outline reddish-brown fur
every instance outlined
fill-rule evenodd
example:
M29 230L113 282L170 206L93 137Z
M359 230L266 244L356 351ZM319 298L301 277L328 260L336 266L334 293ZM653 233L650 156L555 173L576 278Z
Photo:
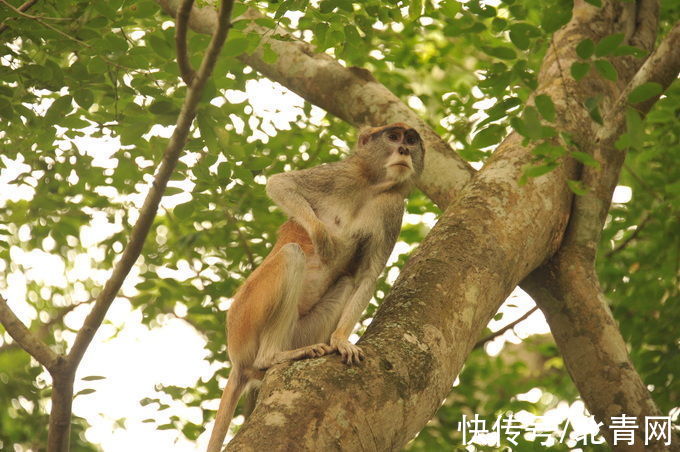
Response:
M254 342L265 325L275 306L280 294L271 289L283 286L281 279L285 273L283 268L284 262L283 257L280 252L281 247L289 243L298 243L307 257L312 257L315 253L313 244L306 230L296 222L292 220L288 220L279 228L277 240L270 253L239 289L234 296L234 301L229 310L228 323L229 340L228 345L229 349L253 351L245 355L255 355L258 344ZM230 322L232 318L240 320L237 322ZM230 352L230 356L238 356L238 354Z

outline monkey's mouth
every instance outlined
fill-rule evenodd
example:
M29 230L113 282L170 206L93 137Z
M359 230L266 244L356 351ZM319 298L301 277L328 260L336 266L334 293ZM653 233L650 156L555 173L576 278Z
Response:
M409 165L407 163L403 162L399 162L391 165L392 166L396 166L403 167L407 169L411 169Z

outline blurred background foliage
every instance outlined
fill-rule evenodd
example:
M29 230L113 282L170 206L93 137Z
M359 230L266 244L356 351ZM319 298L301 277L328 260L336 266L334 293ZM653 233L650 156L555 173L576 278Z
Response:
M65 351L74 326L64 319L91 301L126 240L161 153L185 93L174 59L174 24L152 0L110 0L105 2L41 0L22 15L16 11L22 1L8 0L0 5L0 177L5 191L0 204L0 288L4 291L25 280L25 305L32 316L31 329L54 348ZM200 107L184 157L179 164L129 287L121 293L154 329L168 316L181 317L206 340L207 360L223 364L212 378L200 379L190 387L157 387L178 402L203 409L203 424L176 417L158 426L194 441L214 414L203 402L219 397L218 382L227 377L224 312L231 294L268 251L283 216L266 197L263 189L267 175L339 159L346 154L357 133L347 124L307 104L262 109L248 93L259 90L261 76L236 59L256 46L261 37L246 32L244 21L236 23ZM289 0L274 2L244 2L268 14L259 24L272 28L278 23L346 64L364 67L425 119L462 157L480 166L504 136L537 83L536 74L554 31L571 18L570 0L511 0L497 1L413 0L409 1ZM675 83L646 119L629 153L620 183L633 189L630 202L613 205L603 236L598 263L601 280L638 370L664 413L676 409L680 399L679 288L680 246L680 84ZM536 334L522 341L510 331L513 341L498 355L481 346L472 353L451 394L433 420L407 448L414 451L453 450L462 443L456 426L463 415L491 418L522 410L538 415L578 397L550 336ZM0 326L0 450L14 444L37 448L45 442L49 387L38 364L13 344ZM409 250L419 243L429 229L418 218L438 215L438 209L419 191L408 200L409 219L400 238ZM59 283L37 282L19 251L59 260L64 271ZM368 314L370 318L409 252L389 264ZM680 19L680 4L675 0L662 0L661 32ZM98 450L83 438L88 420L74 418L72 450ZM189 49L196 65L209 37L190 33ZM532 402L517 396L538 387L544 395ZM536 443L520 438L520 451L541 448ZM110 232L92 244L91 235L98 227ZM158 392L139 402L146 405L158 399ZM90 272L72 272L84 264Z

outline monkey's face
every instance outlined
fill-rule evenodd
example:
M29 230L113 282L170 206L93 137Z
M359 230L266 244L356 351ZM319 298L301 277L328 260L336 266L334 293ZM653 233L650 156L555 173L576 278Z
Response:
M405 181L420 173L422 169L422 145L420 137L414 129L397 125L386 127L378 138L381 143L384 170L386 171L386 178L392 180L399 182Z
M385 126L366 130L360 135L358 152L366 159L371 161L371 166L382 174L378 178L390 180L400 183L416 177L423 171L424 149L420 136L416 130L403 123L396 123Z

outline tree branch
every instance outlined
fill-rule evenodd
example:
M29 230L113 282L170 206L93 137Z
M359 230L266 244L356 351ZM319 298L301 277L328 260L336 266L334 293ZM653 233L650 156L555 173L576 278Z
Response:
M10 4L9 6L16 10L14 12L23 13L33 6L39 0L27 0L21 5L17 8L13 8ZM8 27L8 26L4 20L0 25L0 34L5 31Z
M28 353L47 369L52 369L60 357L45 344L20 321L9 307L4 297L0 296L0 322L12 338Z
M651 215L649 211L645 211L642 220L638 222L634 231L627 237L616 246L607 252L604 256L608 259L610 258L624 249L634 240L635 240L644 227L645 227L651 218Z
M204 86L213 70L218 56L231 26L230 17L234 0L222 0L218 23L200 67L188 91L177 120L175 129L165 150L164 155L137 219L121 257L115 266L111 275L96 299L94 305L77 334L73 346L62 365L50 368L54 383L52 398L52 408L48 438L48 451L67 451L69 447L69 433L73 384L75 372L84 354L101 324L120 287L139 256L156 214L159 204L188 136Z
M280 26L274 34L268 28L257 25L254 20L263 17L259 11L251 8L237 19L251 21L246 31L260 34L262 38L258 47L253 53L240 55L239 59L267 77L280 83L309 102L358 127L369 125L381 125L397 121L406 122L418 130L427 148L424 171L417 186L443 209L449 204L456 194L471 178L476 171L466 162L428 125L406 105L383 85L373 78L367 70L354 67L346 68L325 53L317 53L311 44L298 40ZM188 22L189 26L197 33L208 33L213 30L216 22L214 9L210 7L194 7ZM155 0L168 14L175 16L179 7L179 0ZM267 63L263 58L264 46L269 46L278 56L276 63ZM276 39L273 35L283 36L285 40ZM437 176L444 173L445 177Z
M504 334L508 330L512 329L520 323L525 320L538 309L538 306L535 306L520 317L507 325L496 331L486 336L478 341L472 349L478 349L483 347L487 343Z
M643 382L631 363L625 342L613 317L600 287L595 269L595 254L603 226L625 157L625 151L616 150L614 143L625 128L625 111L628 107L628 94L636 87L651 81L660 83L664 89L675 79L680 71L680 49L677 45L680 28L677 24L618 94L607 115L603 126L596 131L596 140L585 146L600 163L600 168L584 167L581 179L589 190L587 194L575 198L569 225L560 249L550 262L532 273L521 285L533 297L544 313L569 371L589 410L603 426L601 432L612 444L611 417L623 414L640 417L661 415ZM635 105L640 112L645 113L657 98ZM667 450L661 443L646 445L644 450ZM644 438L641 432L636 432L636 441L641 450ZM679 441L676 434L673 442Z
M37 330L33 333L36 338L42 341L49 335L50 328L63 320L65 316L83 303L76 303L59 308L58 312L46 322L41 324ZM2 353L15 348L23 348L20 343L16 342L0 345L0 353Z
M76 337L75 343L68 356L70 363L75 367L80 361L120 287L139 255L156 213L167 184L181 152L186 142L191 124L195 116L195 111L203 88L214 67L218 55L231 25L228 19L233 5L233 1L223 1L219 14L220 20L201 65L188 91L177 121L175 130L165 151L163 159L141 209L139 217L132 230L130 240L123 251L122 256L116 265L111 276L97 298L94 306Z
M189 17L193 6L194 0L183 0L177 11L176 20L176 32L175 36L177 56L177 62L180 70L181 76L187 86L191 86L192 83L195 76L195 72L189 60L187 48L187 33Z

